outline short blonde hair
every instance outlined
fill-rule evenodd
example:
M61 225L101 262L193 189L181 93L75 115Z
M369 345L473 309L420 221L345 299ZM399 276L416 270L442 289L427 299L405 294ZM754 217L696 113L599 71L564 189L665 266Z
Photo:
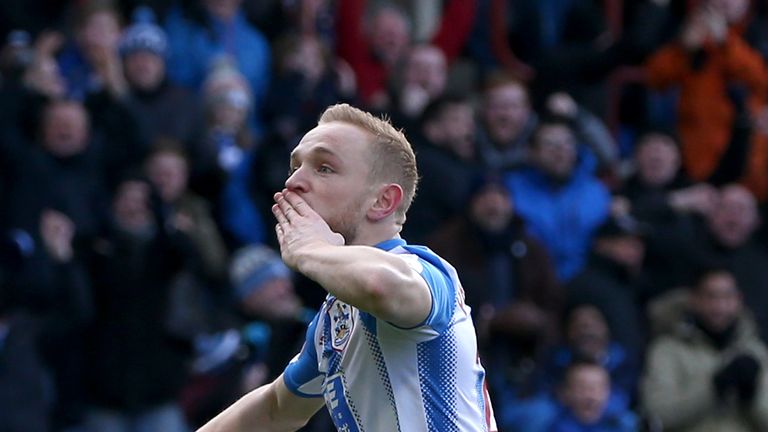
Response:
M328 107L319 119L318 124L323 124L333 122L341 122L358 127L374 136L371 142L373 160L371 172L372 179L400 184L404 192L403 200L396 212L399 224L404 222L406 213L411 204L416 192L418 181L418 173L415 155L411 145L403 133L392 126L388 119L377 117L369 113L353 107L347 104L338 104Z

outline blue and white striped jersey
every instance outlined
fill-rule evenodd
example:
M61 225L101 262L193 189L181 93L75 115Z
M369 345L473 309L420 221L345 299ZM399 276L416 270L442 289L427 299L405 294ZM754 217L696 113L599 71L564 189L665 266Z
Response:
M469 309L464 303L464 293L454 268L426 247L408 245L402 239L392 239L376 246L400 256L425 279L432 293L432 309L424 324L405 330L328 295L321 309L309 326L305 344L301 352L286 368L284 378L287 388L301 397L323 397L337 429L344 432L383 432L387 431L418 432L495 432L496 426L485 383L485 373L478 357L476 336Z

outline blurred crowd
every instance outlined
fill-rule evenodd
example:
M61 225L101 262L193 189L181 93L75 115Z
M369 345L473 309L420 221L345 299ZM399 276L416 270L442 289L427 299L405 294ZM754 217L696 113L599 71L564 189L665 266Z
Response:
M305 329L326 292L282 263L273 230L272 195L284 187L290 151L328 105L343 101L386 116L410 138L417 155L422 180L402 235L410 242L429 246L457 267L477 328L481 355L501 432L767 431L768 415L768 230L761 225L768 193L768 2L761 0L3 0L0 9L0 432L181 432L193 430L242 395L279 375L302 344ZM318 415L304 431L332 431L326 415Z

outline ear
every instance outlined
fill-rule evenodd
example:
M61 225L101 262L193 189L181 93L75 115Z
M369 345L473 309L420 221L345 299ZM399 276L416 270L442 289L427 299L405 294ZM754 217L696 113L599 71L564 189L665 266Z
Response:
M382 220L395 212L402 202L404 195L403 189L400 185L393 183L382 186L378 194L377 199L367 212L367 216L374 221Z

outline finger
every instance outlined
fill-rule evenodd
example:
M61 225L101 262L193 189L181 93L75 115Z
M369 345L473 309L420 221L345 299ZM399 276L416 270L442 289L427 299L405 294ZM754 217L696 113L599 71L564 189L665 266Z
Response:
M275 230L278 241L281 247L283 243L284 233L282 226L280 224L276 224L275 226Z
M272 212L276 218L279 225L289 224L286 216L281 209L278 204L276 204L272 206Z
M292 207L291 203L287 201L284 194L281 194L277 201L277 204L280 210L289 222L292 221L296 214L296 210Z
M283 194L284 199L290 203L291 207L301 216L307 216L312 210L306 202L296 193L288 191Z

